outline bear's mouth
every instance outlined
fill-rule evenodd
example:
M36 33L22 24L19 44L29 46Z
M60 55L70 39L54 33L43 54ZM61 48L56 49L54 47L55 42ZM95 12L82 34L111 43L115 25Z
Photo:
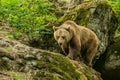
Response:
M61 48L65 46L62 45L59 45Z

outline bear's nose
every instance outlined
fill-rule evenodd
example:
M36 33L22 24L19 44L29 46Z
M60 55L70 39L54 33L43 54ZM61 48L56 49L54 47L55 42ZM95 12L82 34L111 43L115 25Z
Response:
M62 44L63 43L59 43L60 47Z

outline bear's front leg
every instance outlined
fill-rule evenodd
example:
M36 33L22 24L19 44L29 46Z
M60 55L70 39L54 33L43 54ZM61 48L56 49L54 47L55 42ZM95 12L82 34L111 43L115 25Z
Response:
M65 48L61 47L63 52L65 56L67 56L69 52L68 49L69 48Z
M69 47L69 55L68 53L67 57L74 60L76 60L78 57L81 61L82 59L80 52L80 48L75 48Z
M70 49L69 48L69 52L67 56L67 57L73 60L74 58L75 51L74 51Z

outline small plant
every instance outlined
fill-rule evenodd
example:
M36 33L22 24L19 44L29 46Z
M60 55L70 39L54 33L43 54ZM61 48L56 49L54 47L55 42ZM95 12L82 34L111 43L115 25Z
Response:
M15 79L16 80L26 80L24 77L19 74L11 73L11 77Z

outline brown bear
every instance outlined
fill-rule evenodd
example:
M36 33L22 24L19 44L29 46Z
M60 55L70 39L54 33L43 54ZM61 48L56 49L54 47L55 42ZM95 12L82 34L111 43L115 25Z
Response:
M74 60L79 57L81 61L82 59L88 66L92 66L92 62L94 58L97 51L98 45L99 40L98 39L96 34L91 30L85 27L77 25L75 22L69 20L65 22L61 25L62 26L56 27L53 26L54 33L54 37L56 41L57 41L59 45L62 49L62 50L69 58Z

